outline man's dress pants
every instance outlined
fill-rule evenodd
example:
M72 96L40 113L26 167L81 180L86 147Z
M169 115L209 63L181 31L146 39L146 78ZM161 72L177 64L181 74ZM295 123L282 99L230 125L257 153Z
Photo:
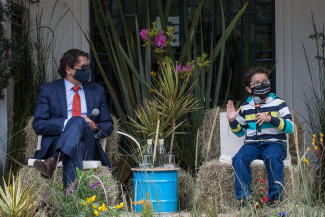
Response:
M90 127L83 117L75 116L70 118L66 125L64 130L61 135L57 139L53 141L44 158L52 157L56 151L61 151L68 156L63 160L63 185L66 189L70 183L74 181L77 175L76 170L77 166L81 171L83 168L82 160L98 160L99 158L98 153L100 152L96 146L96 140L95 135Z

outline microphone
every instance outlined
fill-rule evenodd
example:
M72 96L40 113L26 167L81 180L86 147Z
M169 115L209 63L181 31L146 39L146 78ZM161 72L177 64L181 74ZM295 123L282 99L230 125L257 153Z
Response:
M260 113L260 103L261 99L258 97L254 97L253 100L255 104L255 115L259 113ZM261 125L257 124L256 125L257 132L261 132Z
M99 111L96 107L95 109L93 109L91 113L87 116L90 120L91 119L99 115L100 112Z

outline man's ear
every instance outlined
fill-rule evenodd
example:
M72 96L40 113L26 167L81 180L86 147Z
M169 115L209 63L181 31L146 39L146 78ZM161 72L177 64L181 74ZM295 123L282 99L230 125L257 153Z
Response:
M65 70L67 74L71 75L71 68L68 66L66 66Z
M250 94L251 92L251 88L250 87L246 87L246 89Z

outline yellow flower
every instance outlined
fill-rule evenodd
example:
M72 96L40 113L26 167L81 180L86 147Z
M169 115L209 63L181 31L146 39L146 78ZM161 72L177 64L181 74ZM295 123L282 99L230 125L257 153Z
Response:
M316 150L318 151L318 146L316 146L315 149Z
M156 76L156 72L152 71L151 74L154 76Z
M323 138L320 138L320 143L324 142L323 141Z
M85 202L83 202L82 205L85 205Z
M92 198L87 198L87 203L92 203Z
M120 207L121 209L124 205L124 202L123 202L119 205Z
M323 134L321 132L320 137L323 138Z
M165 66L165 62L162 62L162 65Z
M150 92L152 93L156 92L152 89L150 89Z
M98 215L98 211L96 210L94 210L94 213L97 217Z
M314 144L316 139L314 138L313 138L313 142Z
M313 147L315 147L315 142L312 143Z
M309 147L308 146L307 151L311 151L311 148Z
M304 157L303 162L305 162L309 167L309 161L305 158Z
M313 134L313 138L317 137L315 136L317 135Z
M159 61L157 61L157 64L159 64Z
M119 204L116 208L119 209L121 208Z
M107 209L104 203L103 202L101 207L99 207L99 210L106 211Z
M145 199L143 199L142 200L135 202L131 202L135 205L142 204L145 202Z
M97 207L98 206L92 205L92 206L95 210Z

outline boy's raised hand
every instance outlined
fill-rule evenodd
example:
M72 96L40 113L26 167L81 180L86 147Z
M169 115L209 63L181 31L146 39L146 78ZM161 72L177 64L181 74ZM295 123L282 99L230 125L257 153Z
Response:
M227 115L229 122L233 122L238 114L239 114L240 110L240 108L236 111L234 107L234 104L230 99L227 104Z

